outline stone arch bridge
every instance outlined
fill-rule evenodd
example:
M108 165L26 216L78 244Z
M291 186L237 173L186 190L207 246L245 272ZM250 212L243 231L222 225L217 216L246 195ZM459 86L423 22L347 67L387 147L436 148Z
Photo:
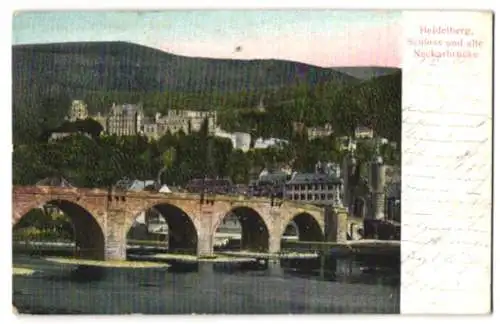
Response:
M80 257L101 260L122 260L126 258L126 236L135 219L141 212L153 207L163 214L173 235L169 244L181 248L190 248L200 256L212 255L214 236L218 226L228 214L232 213L239 217L242 227L242 248L249 250L255 250L276 253L280 251L281 237L290 221L294 221L299 229L299 239L307 241L331 241L342 242L346 240L348 228L346 211L333 208L321 208L316 206L299 204L287 201L271 201L267 199L232 196L208 195L203 198L198 194L174 193L130 192L109 191L104 189L71 188L32 186L13 186L13 207L12 218L13 226L32 209L40 207L48 203L58 207L70 217L74 225L76 241L81 250Z

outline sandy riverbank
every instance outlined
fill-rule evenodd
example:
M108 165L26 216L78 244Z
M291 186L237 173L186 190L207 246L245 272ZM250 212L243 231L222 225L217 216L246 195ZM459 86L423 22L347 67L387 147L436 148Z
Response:
M213 257L205 258L201 258L197 256L193 255L186 255L166 253L157 253L155 254L149 254L145 255L135 254L129 254L128 258L132 260L157 261L174 261L190 263L231 263L252 262L256 261L255 258L241 256L241 257L221 255L214 255Z

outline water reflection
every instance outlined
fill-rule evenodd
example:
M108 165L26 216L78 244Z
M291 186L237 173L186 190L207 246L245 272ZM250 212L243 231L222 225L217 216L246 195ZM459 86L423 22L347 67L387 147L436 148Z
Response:
M74 313L97 314L118 314L133 313L156 314L213 313L251 314L256 313L280 314L289 313L399 313L399 271L373 272L363 272L363 267L368 267L366 260L341 260L330 258L314 258L310 259L260 260L254 262L222 263L169 261L170 268L108 268L92 266L78 266L67 272L42 271L36 276L13 276L13 299L20 312L63 314ZM353 304L353 300L366 300L361 303ZM79 300L74 299L75 294L80 296ZM44 291L49 293L44 297Z
M72 271L70 277L72 281L79 282L87 282L104 280L106 276L106 269L102 267L89 266L85 265L79 265L76 269Z

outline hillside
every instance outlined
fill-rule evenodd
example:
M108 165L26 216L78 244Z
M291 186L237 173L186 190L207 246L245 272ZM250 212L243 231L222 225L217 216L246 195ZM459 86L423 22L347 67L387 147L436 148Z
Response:
M147 114L152 114L157 111L164 112L169 109L216 109L223 113L219 115L227 127L233 125L240 129L244 118L237 111L255 107L261 94L266 94L266 103L274 116L271 125L281 119L287 123L298 118L310 124L320 124L336 115L343 116L346 110L350 110L346 117L336 118L340 124L354 115L359 122L362 118L349 102L354 97L368 92L353 90L366 88L377 89L374 96L392 103L398 95L380 96L386 87L393 89L398 85L400 98L400 72L388 75L390 82L383 82L385 77L365 78L376 70L379 74L392 69L367 68L370 72L363 72L363 66L354 73L364 76L359 79L331 68L323 68L296 62L273 60L231 60L183 57L147 47L123 42L89 42L84 43L71 43L13 46L13 116L15 141L29 141L45 131L59 127L64 120L72 99L85 99L91 113L105 112L113 102L143 102ZM376 105L387 106L383 101ZM356 69L349 68L352 75Z
M89 91L159 91L202 92L207 91L228 92L236 92L244 90L281 87L294 82L299 78L311 84L332 80L342 83L357 82L356 78L331 69L318 67L301 63L275 60L230 60L186 57L175 55L151 48L135 44L122 42L80 42L78 43L68 43L13 46L13 74L15 86L30 84L30 80L36 84L40 83L45 86L57 85L69 91L72 95L80 96Z

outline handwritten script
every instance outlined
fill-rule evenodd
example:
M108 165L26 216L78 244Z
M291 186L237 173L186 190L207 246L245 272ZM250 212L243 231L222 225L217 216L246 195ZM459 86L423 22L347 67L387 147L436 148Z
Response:
M404 12L403 19L405 31L403 76L402 149L402 275L401 312L405 314L484 314L490 311L492 153L492 55L492 13L466 12L442 12Z

